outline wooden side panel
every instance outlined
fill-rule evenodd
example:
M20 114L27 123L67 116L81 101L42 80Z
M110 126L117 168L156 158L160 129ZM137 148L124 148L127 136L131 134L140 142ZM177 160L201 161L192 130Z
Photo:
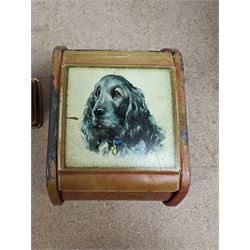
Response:
M52 80L51 89L50 110L49 129L48 142L47 161L46 168L46 172L47 188L49 197L51 201L54 205L59 205L63 203L60 193L58 189L57 181L58 177L57 174L57 146L58 112L59 86L60 84L60 71L62 59L63 51L67 47L56 47L53 52L52 67Z
M188 192L190 184L189 154L188 137L187 127L186 108L185 94L184 83L184 74L183 63L181 54L178 50L164 49L161 51L171 52L173 56L176 72L177 87L178 97L178 104L179 126L180 145L181 167L180 189L174 194L170 200L164 200L164 204L168 206L175 206L179 204L184 198Z

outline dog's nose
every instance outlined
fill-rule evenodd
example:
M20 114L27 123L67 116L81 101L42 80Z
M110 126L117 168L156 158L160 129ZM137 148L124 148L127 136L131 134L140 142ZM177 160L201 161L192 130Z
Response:
M103 113L103 109L99 108L96 108L94 111L94 113L96 117L100 117Z

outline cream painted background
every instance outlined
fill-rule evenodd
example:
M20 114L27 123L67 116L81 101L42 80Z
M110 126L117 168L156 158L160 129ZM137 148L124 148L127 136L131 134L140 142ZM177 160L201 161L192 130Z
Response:
M172 94L171 74L169 69L145 69L139 68L135 69L127 68L103 68L81 67L69 67L68 74L66 114L67 117L78 117L79 120L66 119L65 157L65 167L110 167L129 168L133 167L159 169L163 168L172 169L176 169L175 158L175 143L173 115ZM87 149L83 143L82 136L80 129L83 116L83 112L86 102L96 83L102 77L109 74L115 74L123 76L135 86L141 89L144 93L147 106L151 113L155 118L158 125L166 131L166 138L163 143L163 147L161 151L153 152L146 155L130 155L123 157L118 157L111 154L104 156L93 152Z

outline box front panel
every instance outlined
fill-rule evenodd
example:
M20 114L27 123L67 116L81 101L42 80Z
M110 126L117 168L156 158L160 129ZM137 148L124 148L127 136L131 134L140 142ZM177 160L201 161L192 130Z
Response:
M164 192L172 192L178 190L180 178L179 138L176 91L176 78L172 58L168 53L154 52L145 52L145 59L142 53L124 53L120 55L119 52L72 52L72 54L68 51L64 56L62 67L60 94L59 119L58 161L59 165L59 190L72 190L102 192L145 192L149 191ZM99 65L97 59L101 59Z

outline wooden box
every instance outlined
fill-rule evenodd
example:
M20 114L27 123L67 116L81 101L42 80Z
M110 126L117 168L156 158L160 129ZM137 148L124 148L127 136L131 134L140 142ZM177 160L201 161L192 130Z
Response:
M48 193L51 201L55 206L61 204L66 200L154 200L163 201L165 205L175 206L184 198L188 191L190 180L188 142L182 57L178 50L164 49L160 51L103 51L69 50L65 47L56 47L53 52L50 115L48 143L48 152L46 172Z

